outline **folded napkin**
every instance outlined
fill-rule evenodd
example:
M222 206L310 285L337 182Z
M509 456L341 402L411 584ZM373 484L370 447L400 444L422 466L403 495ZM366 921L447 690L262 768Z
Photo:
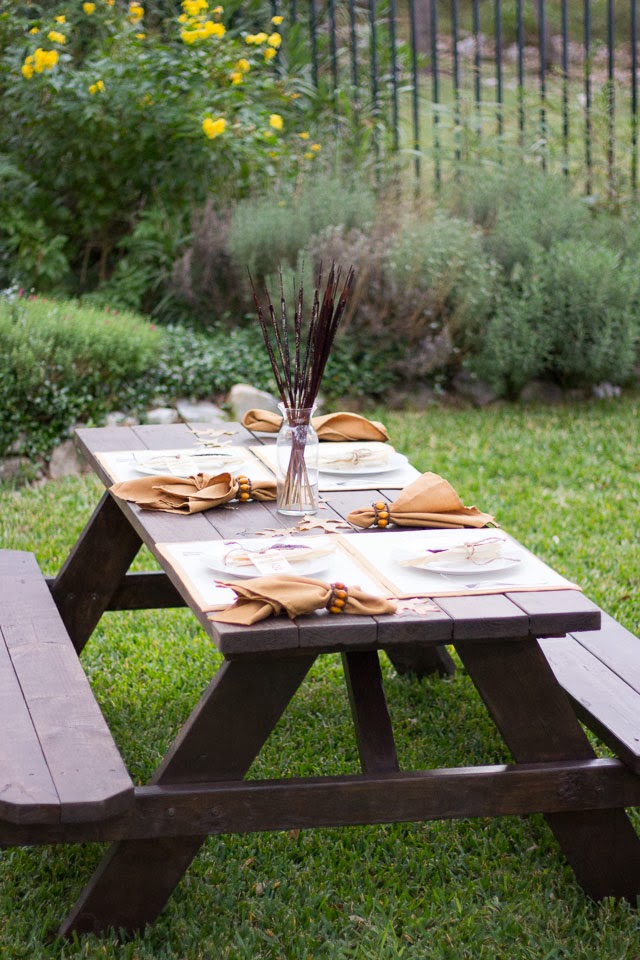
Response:
M490 537L481 541L464 543L450 548L423 548L419 554L398 561L401 566L406 566L426 568L435 563L440 564L447 563L472 562L480 567L504 557L504 549L506 542L502 537Z
M276 481L267 480L252 482L246 476L233 477L230 473L226 472L215 476L199 473L184 479L180 479L172 476L152 476L119 482L110 487L110 492L118 498L134 502L143 508L181 514L193 514L224 504L236 498L241 501L254 500L267 501L276 499Z
M210 616L211 620L241 625L251 625L270 616L285 613L291 618L325 608L331 613L343 613L355 615L378 615L396 613L395 601L369 595L356 586L348 587L341 583L332 584L319 580L303 577L274 575L240 581L226 582L220 585L232 588L237 596L236 602L224 611Z
M436 474L427 472L415 480L404 489L393 503L377 502L368 507L352 511L346 518L350 523L363 528L374 526L384 528L391 524L408 527L445 528L482 527L495 523L493 517L478 510L475 506L465 507L456 492L446 480Z
M312 424L317 433L320 440L327 441L369 440L386 441L390 438L387 431L382 423L370 420L358 414L346 412L338 412L312 418ZM269 433L278 433L282 422L282 417L278 414L270 411L257 409L247 411L241 423L250 431Z

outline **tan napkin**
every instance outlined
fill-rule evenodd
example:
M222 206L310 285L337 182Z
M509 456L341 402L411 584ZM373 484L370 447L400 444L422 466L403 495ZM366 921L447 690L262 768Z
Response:
M381 502L352 511L347 517L348 522L360 527L366 528L376 525L383 529L389 524L408 527L445 528L482 527L495 523L493 517L478 510L475 506L465 507L456 492L447 481L438 475L428 472L415 480L404 489L393 503L388 504Z
M320 440L329 441L370 440L383 442L389 440L389 436L385 426L377 421L371 421L358 414L346 412L339 412L312 418L312 424L317 433ZM241 422L250 431L269 433L278 433L283 419L279 414L259 409L252 409L247 412Z
M241 625L250 625L273 615L287 614L291 619L326 607L330 612L360 615L378 615L396 613L395 601L369 595L356 586L348 587L341 583L332 584L319 580L303 577L275 575L222 583L236 592L237 598L235 603L220 613L211 616L211 620Z
M233 499L244 501L251 499L263 501L276 499L276 481L266 480L253 483L244 476L234 478L230 473L226 472L213 476L201 473L182 479L171 476L153 476L119 482L110 487L110 492L118 498L134 502L143 508L181 514L191 514L203 511L226 503Z

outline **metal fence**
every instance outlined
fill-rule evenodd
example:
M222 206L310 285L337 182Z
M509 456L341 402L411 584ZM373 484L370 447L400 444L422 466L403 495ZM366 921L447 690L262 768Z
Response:
M366 133L372 150L380 151L383 128L388 131L388 146L398 162L408 161L418 185L430 177L438 186L447 177L484 160L494 162L525 155L535 158L546 169L557 169L579 182L587 194L630 195L638 190L638 43L637 0L514 0L340 0L271 0L271 14L285 14L299 54L305 45L313 84L329 90L336 100L336 110L352 122L354 137ZM287 33L282 55L287 56Z

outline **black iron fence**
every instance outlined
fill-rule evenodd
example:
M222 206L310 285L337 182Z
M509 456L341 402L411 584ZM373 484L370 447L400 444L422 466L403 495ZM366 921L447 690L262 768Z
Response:
M308 59L311 83L335 97L337 114L347 118L355 135L365 134L374 151L380 149L383 126L389 132L388 145L398 162L409 161L417 184L431 177L437 185L466 166L503 160L514 155L535 157L545 169L558 169L582 184L587 194L630 195L638 190L638 0L428 0L271 0L271 14L285 14L288 23L282 55Z

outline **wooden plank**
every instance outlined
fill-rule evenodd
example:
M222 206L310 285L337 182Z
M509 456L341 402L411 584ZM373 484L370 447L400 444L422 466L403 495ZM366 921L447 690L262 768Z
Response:
M501 595L480 595L482 596L440 597L435 600L436 604L450 616L453 621L453 641L476 640L490 640L496 637L515 638L525 636L529 633L529 617L507 598Z
M367 773L398 771L399 767L394 738L386 698L384 692L378 655L376 651L368 652L352 651L341 655L362 770Z
M20 824L31 823L56 823L60 817L60 802L20 687L3 634L0 629L0 729L2 733L0 740L0 819Z
M219 670L158 768L152 782L158 785L240 778L244 776L315 660L314 655L274 660L225 662ZM196 837L178 837L174 840L123 841L112 848L85 889L60 931L64 937L76 932L101 932L109 927L138 930L158 915L205 838L204 834Z
M572 630L571 634L575 639L579 643L610 669L619 676L635 690L640 693L640 639L607 614L602 611L602 622L600 631L582 633Z
M556 680L537 641L517 639L478 643L469 642L456 644L456 649L489 710L516 762L528 762L593 759L594 753L572 710L566 695ZM596 809L583 812L547 814L547 820L586 894L598 899L608 896L634 899L640 891L640 841L624 811L620 809L604 811Z
M541 647L558 681L574 702L580 718L617 754L636 772L640 774L640 694L599 659L572 637L540 641Z
M531 634L542 636L551 634L561 635L570 630L597 630L600 626L600 608L579 591L573 590L558 590L551 591L508 593L508 597L529 616Z
M69 843L132 840L139 841L218 834L346 826L361 824L553 813L640 805L640 779L619 760L601 759L550 764L477 766L412 772L258 781L252 780L140 787L136 788L134 806L126 812L106 820L86 823L38 825L0 823L0 844Z
M3 597L0 613L4 640L24 699L59 799L61 819L69 821L108 816L125 808L133 799L133 785L86 678L42 575L38 569L28 577L21 576L23 590L16 588ZM25 603L24 588L28 585L29 603Z
M81 651L110 601L117 587L140 548L141 539L116 504L110 495L105 493L51 587L51 593L76 650Z

